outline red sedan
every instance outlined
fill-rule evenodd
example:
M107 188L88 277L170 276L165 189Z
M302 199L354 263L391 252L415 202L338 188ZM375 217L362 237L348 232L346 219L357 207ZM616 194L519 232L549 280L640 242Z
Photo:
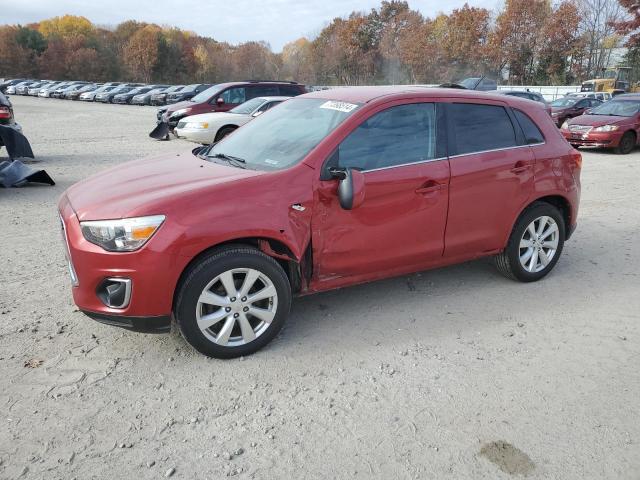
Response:
M206 355L223 358L251 354L275 337L288 316L293 297L491 256L495 257L498 270L511 279L527 282L540 280L553 269L576 225L580 192L581 155L563 139L542 104L513 97L461 90L401 87L364 87L314 92L283 102L214 145L158 158L130 162L71 186L58 202L76 303L86 315L104 323L147 332L167 331L173 318L189 344Z
M588 113L566 121L561 127L561 131L565 138L575 147L585 146L613 148L617 153L627 154L634 150L640 139L640 96L632 94L628 95L621 95L595 108Z

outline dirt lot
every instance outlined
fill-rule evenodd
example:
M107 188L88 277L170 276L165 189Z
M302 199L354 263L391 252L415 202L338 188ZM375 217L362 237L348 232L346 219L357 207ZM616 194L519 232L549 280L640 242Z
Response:
M154 108L101 105L13 96L16 111L41 165L57 180L57 186L0 190L0 478L48 479L156 478L215 479L230 476L261 479L337 478L362 479L508 479L640 479L640 259L637 234L640 229L640 151L624 157L598 152L584 154L583 195L578 231L568 243L556 270L541 283L525 285L503 279L486 260L295 300L291 319L274 343L251 357L229 361L210 360L196 353L177 335L142 335L99 324L78 313L72 303L56 213L56 200L69 185L109 166L139 157L184 148L182 141L156 142L146 136L154 124Z

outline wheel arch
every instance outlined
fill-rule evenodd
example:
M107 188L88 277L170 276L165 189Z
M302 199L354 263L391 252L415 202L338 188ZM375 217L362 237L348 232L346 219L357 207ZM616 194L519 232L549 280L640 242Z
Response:
M541 196L533 199L523 208L514 219L507 238L505 241L505 245L514 229L518 220L526 210L536 203L546 203L552 205L560 210L565 224L565 238L568 239L571 231L570 227L572 223L572 210L570 202L565 196L558 194L553 194L551 195Z
M202 259L213 252L236 247L251 247L273 258L284 269L292 288L292 293L297 293L305 288L311 273L311 244L306 248L302 259L298 260L289 246L281 240L266 236L253 236L229 239L207 247L192 257L180 273L174 288L173 307L175 307L176 296L181 284L191 268Z
M229 128L233 130L235 130L240 127L239 126L234 124L227 124L220 126L216 131L216 133L214 138L216 141L219 140L219 133L225 129Z

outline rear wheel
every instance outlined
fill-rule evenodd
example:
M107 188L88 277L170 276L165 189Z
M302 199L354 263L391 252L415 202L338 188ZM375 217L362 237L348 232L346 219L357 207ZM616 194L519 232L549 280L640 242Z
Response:
M629 131L625 133L622 137L618 146L614 149L615 153L620 154L627 154L631 152L635 148L636 142L636 136L634 132Z
M260 349L275 337L288 316L291 302L291 288L284 270L274 259L253 248L240 246L222 249L207 256L192 267L181 284L177 298L174 312L180 331L189 344L205 355L218 358L231 358L250 354Z
M536 202L523 212L514 227L505 250L495 257L496 266L500 272L508 278L525 282L537 281L547 275L553 268L561 255L565 238L565 226L562 214L555 206L541 202Z

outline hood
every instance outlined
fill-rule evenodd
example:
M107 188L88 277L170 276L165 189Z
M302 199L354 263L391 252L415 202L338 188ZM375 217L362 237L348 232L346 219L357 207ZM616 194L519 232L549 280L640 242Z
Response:
M574 118L569 121L569 125L581 125L597 127L607 125L624 125L633 123L633 117L627 117L603 115L593 115L585 114Z
M193 107L193 106L198 105L197 104L191 101L183 101L176 103L166 106L166 110L169 114L173 112L181 109ZM169 93L168 97L171 95Z
M187 147L180 153L149 158L125 163L104 171L74 185L67 190L66 194L80 221L121 218L136 216L159 214L166 214L172 209L172 205L184 205L184 201L176 202L177 197L183 200L186 195L201 195L201 191L205 189L209 192L213 187L265 174L265 172L246 170L202 160L191 153L191 147Z

